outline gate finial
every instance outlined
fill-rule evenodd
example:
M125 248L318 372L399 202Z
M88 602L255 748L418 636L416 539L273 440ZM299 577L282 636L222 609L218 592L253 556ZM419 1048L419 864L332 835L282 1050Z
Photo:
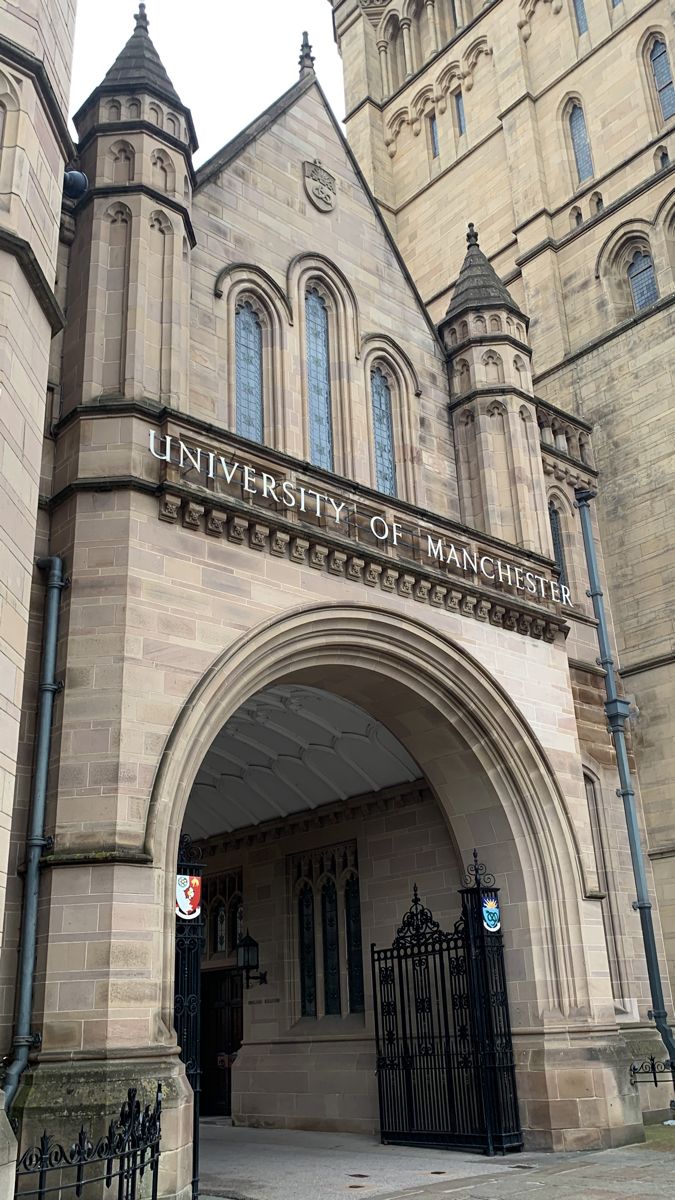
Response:
M484 863L479 862L477 848L473 848L473 859L472 863L468 865L464 878L465 886L472 887L479 889L486 887L494 887L496 882L493 874L487 871Z

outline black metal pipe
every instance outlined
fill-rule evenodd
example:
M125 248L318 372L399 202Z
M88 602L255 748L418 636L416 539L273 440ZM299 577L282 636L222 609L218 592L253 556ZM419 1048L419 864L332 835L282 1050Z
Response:
M652 1004L648 1017L653 1019L671 1062L675 1062L675 1040L669 1025L656 946L651 903L649 893L626 744L625 723L629 715L630 703L618 695L614 662L611 652L602 590L600 586L598 567L590 515L590 502L598 495L594 489L576 488L575 495L580 517L590 586L587 592L592 601L597 624L597 633L600 652L599 664L604 670L606 700L604 707L613 738L620 783L617 793L623 800L637 898L632 907L639 912Z
M16 1095L21 1076L28 1063L30 1050L35 1040L31 1028L32 1004L36 949L39 889L40 859L46 843L44 832L46 797L54 697L59 688L55 678L60 595L64 585L62 559L54 556L37 560L38 569L49 572L46 588L42 660L39 693L34 776L27 838L23 906L21 926L17 1005L12 1059L6 1069L3 1085L5 1108L9 1109Z

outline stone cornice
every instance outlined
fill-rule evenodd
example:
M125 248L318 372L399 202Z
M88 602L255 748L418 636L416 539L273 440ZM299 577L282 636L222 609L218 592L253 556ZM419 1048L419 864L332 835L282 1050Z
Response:
M670 652L653 658L640 661L621 668L619 673L622 678L627 678L632 676L649 672L654 670L658 670L664 667L673 665L675 662L675 652Z
M221 833L208 838L196 839L206 859L222 854L264 844L290 835L303 833L316 829L326 829L354 818L373 816L382 813L411 807L432 796L429 786L424 777L410 784L398 785L375 792L367 793L309 810L305 810L280 818L275 818L255 826L248 826L225 834Z
M58 141L65 163L71 162L76 156L75 146L70 135L67 122L43 62L24 48L6 37L0 35L0 60L16 68L33 79L38 94L47 113Z
M29 242L10 231L0 227L0 249L16 258L41 309L50 325L53 337L65 327L65 316Z
M594 352L606 344L622 336L636 326L672 307L675 303L675 291L648 308L634 315L570 353L553 365L534 375L533 382L537 384L556 375L587 355Z

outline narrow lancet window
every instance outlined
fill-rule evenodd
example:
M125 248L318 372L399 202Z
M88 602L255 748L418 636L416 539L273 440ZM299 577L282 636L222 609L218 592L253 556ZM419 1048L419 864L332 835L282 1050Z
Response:
M314 926L314 904L313 889L309 883L305 883L300 891L298 899L298 933L300 968L301 998L301 1012L303 1016L317 1017L316 993L315 931Z
M355 875L347 881L345 888L345 916L347 947L348 982L349 994L349 1012L354 1013L363 1013L365 1008L364 997L364 988L359 880Z
M392 413L392 404L391 389L384 373L380 367L376 367L371 374L372 417L373 421L375 463L376 467L376 483L378 490L392 496L397 495L395 458Z
M675 115L675 89L673 85L672 73L665 42L659 39L654 42L649 55L656 90L661 110L663 120L666 121Z
M251 440L262 443L264 438L263 400L263 348L261 323L252 305L246 301L236 308L235 322L236 394L236 434Z
M580 36L588 31L588 24L584 0L573 0L573 4L578 32Z
M322 890L322 919L324 986L324 1010L326 1015L341 1015L340 965L337 894L335 882L331 879L326 882Z
M310 288L306 294L306 332L309 450L312 463L327 470L333 470L333 444L329 349L329 329L328 314L325 301L316 289Z
M552 499L549 503L549 515L555 561L560 573L560 583L568 587L568 583L561 522L560 513Z
M579 184L593 175L593 165L584 112L580 104L574 103L569 114L569 127Z

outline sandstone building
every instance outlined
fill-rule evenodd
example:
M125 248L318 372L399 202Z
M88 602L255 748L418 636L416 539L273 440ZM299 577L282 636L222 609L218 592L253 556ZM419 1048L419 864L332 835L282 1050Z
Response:
M62 130L72 16L60 12L59 41L19 51L20 32L1 14L8 71L0 173L5 173L3 419L3 481L21 514L2 521L15 567L3 577L3 622L12 669L3 672L4 826L12 838L2 959L2 1047L11 1054L45 579L36 567L26 653L31 557L60 557L71 582L61 599L55 700L32 1011L35 1045L14 1104L24 1143L45 1126L114 1112L128 1085L165 1086L161 1196L189 1197L193 1101L175 1031L176 875L182 833L202 854L202 1098L205 1109L247 1124L372 1132L380 1128L374 1021L392 1015L375 952L391 945L416 888L442 929L452 932L474 847L499 886L520 1127L528 1147L596 1148L640 1139L652 1096L629 1081L631 1058L657 1052L615 759L602 705L603 685L574 489L597 486L597 539L625 693L635 700L631 732L662 964L675 960L675 892L668 874L675 838L669 783L673 719L672 316L675 297L675 192L670 157L675 117L672 19L663 1L527 0L333 0L335 31L345 71L347 141L325 102L305 38L298 81L265 112L199 168L195 127L152 42L143 3L129 41L75 117L76 148ZM74 161L90 180L85 196L59 204L61 169ZM248 933L258 945L260 982L237 966L237 946Z

